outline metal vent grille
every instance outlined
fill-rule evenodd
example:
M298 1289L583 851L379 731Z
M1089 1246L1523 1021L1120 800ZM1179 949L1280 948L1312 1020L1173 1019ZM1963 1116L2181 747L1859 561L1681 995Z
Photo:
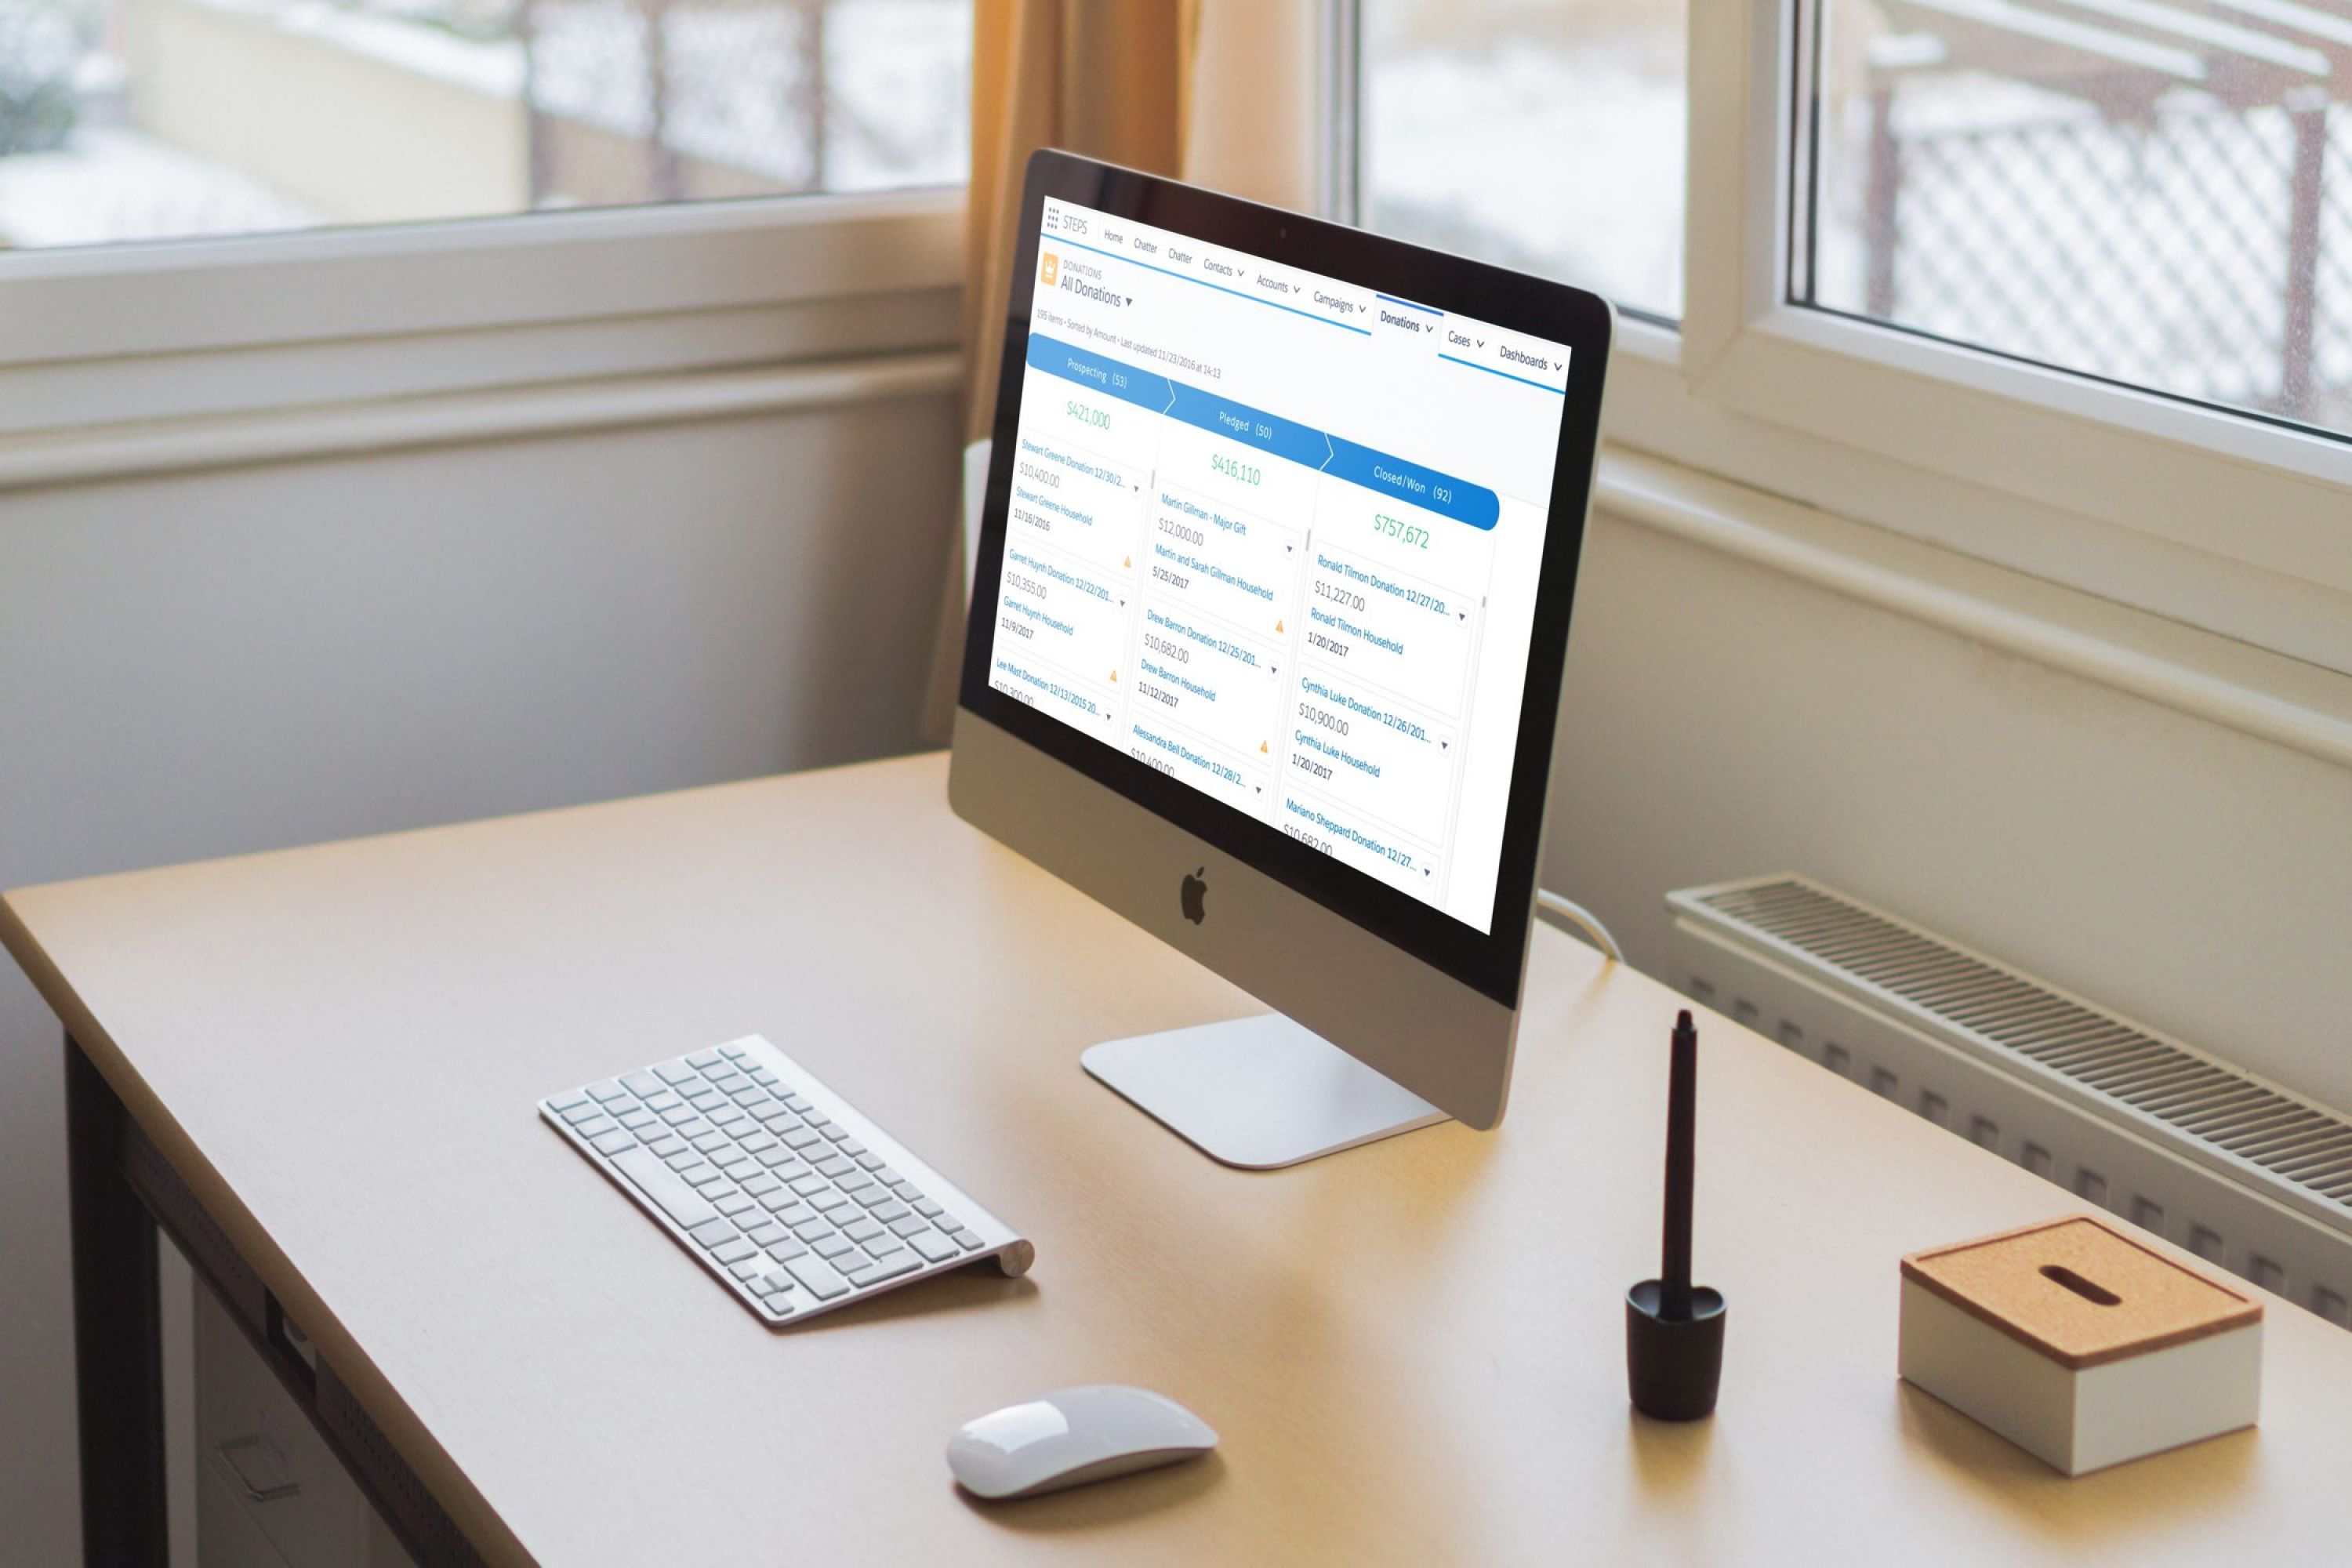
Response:
M1990 957L1799 876L1773 876L1669 893L1675 975L1695 997L1884 1097L2339 1324L2352 1328L2352 1120Z
M1702 900L1710 908L1882 992L1923 1009L2236 1158L2247 1161L2352 1216L2352 1122L2030 978L1800 879L1785 879L1713 892Z

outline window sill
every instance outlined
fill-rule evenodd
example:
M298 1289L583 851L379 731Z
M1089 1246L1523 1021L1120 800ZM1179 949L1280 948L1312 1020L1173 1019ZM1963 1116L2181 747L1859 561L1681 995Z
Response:
M1596 487L1595 510L1696 543L1999 649L2343 767L2352 767L2352 679L2285 656L1714 477L1665 459L1613 445L1604 450Z

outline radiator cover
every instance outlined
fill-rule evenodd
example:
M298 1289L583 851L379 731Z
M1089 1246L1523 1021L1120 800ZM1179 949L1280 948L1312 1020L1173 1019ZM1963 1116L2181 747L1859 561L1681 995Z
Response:
M2352 1289L2352 1119L2022 972L1801 876L1775 875L1671 892L1673 979L1691 995L1811 1059L2343 1327Z

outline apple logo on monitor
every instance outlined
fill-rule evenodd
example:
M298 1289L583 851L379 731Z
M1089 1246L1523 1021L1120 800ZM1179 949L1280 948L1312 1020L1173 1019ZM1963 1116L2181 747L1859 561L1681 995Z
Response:
M1201 924L1205 919L1205 898L1207 888L1203 876L1205 866L1184 877L1180 887L1181 908L1184 918L1195 925Z

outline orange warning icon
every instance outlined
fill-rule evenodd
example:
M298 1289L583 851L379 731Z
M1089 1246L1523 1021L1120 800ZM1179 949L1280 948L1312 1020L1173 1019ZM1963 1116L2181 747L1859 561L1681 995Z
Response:
M1282 634L1285 630L1284 623L1278 618L1276 628L1277 634Z

